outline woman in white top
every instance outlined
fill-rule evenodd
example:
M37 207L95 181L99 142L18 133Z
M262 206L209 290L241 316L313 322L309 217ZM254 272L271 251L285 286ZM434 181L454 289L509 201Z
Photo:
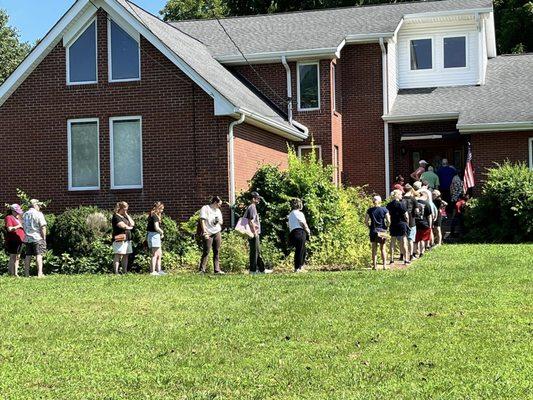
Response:
M289 239L290 244L295 247L295 251L294 262L295 272L302 272L305 262L305 257L306 251L305 247L307 236L310 236L310 230L307 224L305 216L302 212L303 205L301 199L292 199L291 204L292 211L288 216L288 223L290 232Z
M215 195L211 200L210 204L202 207L200 211L200 219L201 235L203 251L199 268L200 273L205 273L207 265L209 254L212 248L213 253L214 273L217 274L225 274L220 268L219 257L219 252L221 244L221 233L223 221L220 208L222 204L221 198Z

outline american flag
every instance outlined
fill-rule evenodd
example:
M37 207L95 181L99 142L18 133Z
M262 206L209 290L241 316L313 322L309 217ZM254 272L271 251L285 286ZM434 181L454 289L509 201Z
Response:
M463 186L465 194L466 193L468 189L475 186L475 173L474 168L472 162L472 155L471 146L469 142L468 144L468 150L466 163L464 175L464 181Z

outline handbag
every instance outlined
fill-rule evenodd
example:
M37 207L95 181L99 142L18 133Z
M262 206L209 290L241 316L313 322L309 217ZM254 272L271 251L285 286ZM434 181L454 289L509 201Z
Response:
M126 234L119 234L115 236L114 237L114 241L118 242L122 242L126 241Z
M249 219L242 217L243 218L239 218L235 227L235 231L241 235L245 237L250 239L254 237L254 235L249 225Z

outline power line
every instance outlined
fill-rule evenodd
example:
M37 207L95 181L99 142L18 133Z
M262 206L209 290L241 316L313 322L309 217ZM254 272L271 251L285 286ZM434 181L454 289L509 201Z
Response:
M268 83L251 64L243 52L231 36L220 20L213 11L213 16L217 21L220 26L226 35L235 47L239 52L248 65L259 78L274 95L284 103L282 104L287 104L289 100L284 98L276 92L276 90L271 87Z

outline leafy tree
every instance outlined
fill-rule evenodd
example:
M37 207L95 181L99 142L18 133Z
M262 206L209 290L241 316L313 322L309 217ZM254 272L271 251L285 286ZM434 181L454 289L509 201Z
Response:
M523 53L529 51L533 51L533 1L523 0L494 0L496 32L498 52L503 54L508 53Z
M247 15L307 10L359 5L367 5L387 3L398 3L406 0L270 0L266 1L260 0L201 0L197 2L193 0L169 0L165 8L161 12L165 20L182 20L196 18L206 18ZM527 0L494 0L496 31L499 53L521 53L533 50L533 1Z
M194 19L201 19L217 17L222 17L228 15L226 3L224 0L169 0L164 8L160 13L162 14L164 21L172 21Z
M8 13L0 8L0 84L4 82L7 78L27 55L31 48L29 44L21 41L18 32L13 28L8 25Z

